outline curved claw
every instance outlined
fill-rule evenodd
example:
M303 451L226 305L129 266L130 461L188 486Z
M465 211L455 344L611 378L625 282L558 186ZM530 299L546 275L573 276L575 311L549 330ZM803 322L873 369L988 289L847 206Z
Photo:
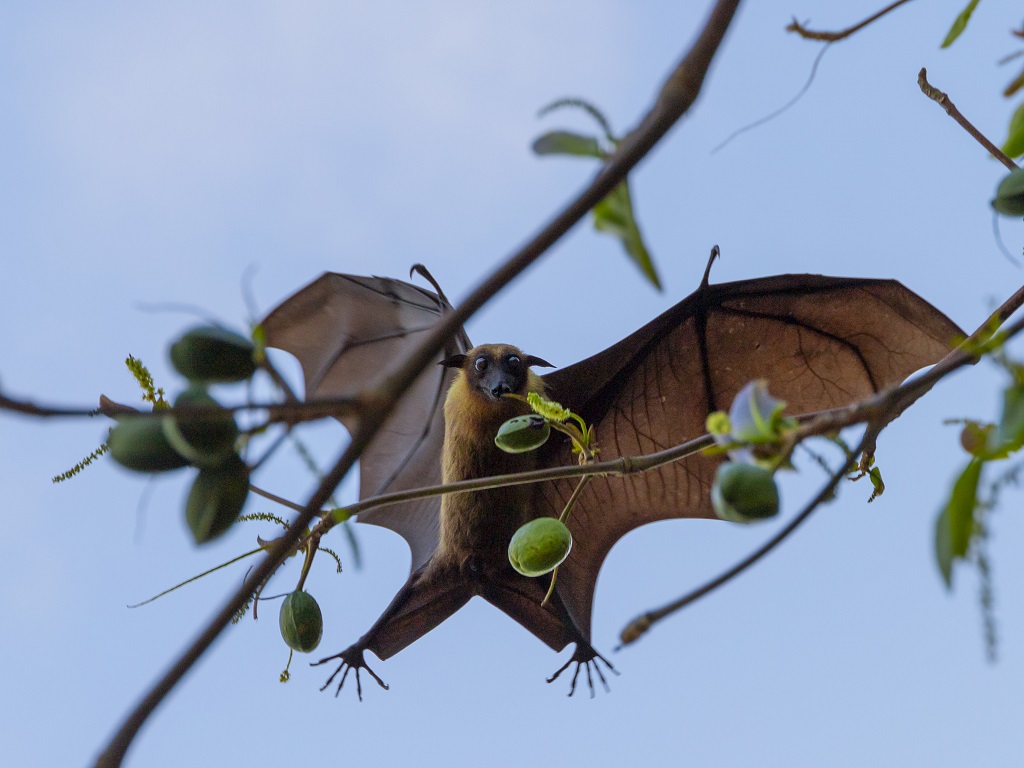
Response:
M349 672L354 669L356 681L358 700L362 702L362 695L360 675L360 670L365 669L370 676L376 681L381 688L389 691L389 686L369 667L364 658L364 649L358 646L354 646L333 656L327 657L311 664L311 666L317 666L328 662L334 659L341 659L338 667L330 676L320 690L322 691L328 688L338 674L343 673L335 691L335 698L339 695Z
M576 665L570 686L569 697L574 695L581 668L585 668L587 673L587 682L590 693L590 698L594 698L595 692L593 677L593 671L597 674L602 686L606 692L610 692L610 687L597 661L603 662L610 672L618 676L619 672L609 662L590 645L581 642L577 644L574 655L547 680L548 684L553 682L574 662Z

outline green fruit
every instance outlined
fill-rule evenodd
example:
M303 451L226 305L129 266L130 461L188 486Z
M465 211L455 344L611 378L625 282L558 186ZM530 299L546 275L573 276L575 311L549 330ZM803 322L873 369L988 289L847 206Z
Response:
M112 457L121 465L132 470L151 473L177 469L187 465L187 460L175 450L168 440L162 429L163 416L139 416L137 417L126 417L111 430L107 442Z
M193 483L186 504L186 521L197 543L205 543L224 533L238 517L245 503L248 494L249 469L236 454L230 459L217 468L201 469Z
M295 591L285 597L280 613L280 630L285 643L294 650L307 653L313 651L319 644L323 629L322 612L317 602L309 593L302 591Z
M546 442L550 434L550 425L544 417L536 414L531 414L510 419L502 424L495 438L495 444L502 450L508 453L521 453L534 450Z
M997 189L996 197L992 200L991 204L996 211L1005 215L1014 216L1024 216L1024 169L1019 168L1010 172L1000 183Z
M567 527L557 518L543 517L531 521L520 527L512 537L508 550L509 561L515 570L526 577L540 576L551 571L566 559L571 549L572 537Z
M179 395L174 404L175 408L184 407L207 410L211 415L199 416L195 419L166 417L163 422L164 435L175 450L188 459L189 463L201 468L213 468L221 465L233 455L238 429L230 413L221 409L218 403L202 387L194 387Z
M252 341L231 331L213 326L204 326L191 329L170 347L171 362L177 371L190 380L205 382L233 382L246 380L252 376L257 368L254 355L256 349Z
M750 522L771 517L779 512L779 495L773 472L753 464L733 462L726 462L718 468L711 494L712 504L719 518L735 522Z

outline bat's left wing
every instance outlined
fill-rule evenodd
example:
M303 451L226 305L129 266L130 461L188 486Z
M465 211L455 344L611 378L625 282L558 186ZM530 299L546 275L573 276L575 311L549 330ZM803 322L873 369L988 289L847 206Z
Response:
M845 405L895 384L946 354L962 331L939 311L895 281L835 278L812 275L788 275L717 285L707 285L635 333L601 353L543 377L551 397L595 424L601 459L651 453L703 435L708 412L729 407L736 392L752 379L767 379L770 393L788 402L787 413L798 414ZM589 640L593 596L598 573L608 551L622 535L646 523L669 518L711 518L710 489L718 460L697 455L651 472L625 477L595 478L584 491L568 520L575 545L560 570L556 590L584 638ZM575 487L575 480L538 485L538 512L558 515ZM572 463L567 446L550 441L541 460L545 467Z
M326 273L275 308L263 322L267 346L285 350L297 358L303 370L307 400L355 394L373 383L398 361L407 355L450 307L444 297L400 280ZM444 434L443 401L454 374L450 369L431 365L417 378L360 458L360 498L401 490L441 484L440 458ZM362 512L357 520L390 528L407 539L412 553L412 572L424 564L437 548L439 526L440 496ZM461 330L436 359L466 351L471 345ZM354 420L346 416L339 418L350 432L354 426Z

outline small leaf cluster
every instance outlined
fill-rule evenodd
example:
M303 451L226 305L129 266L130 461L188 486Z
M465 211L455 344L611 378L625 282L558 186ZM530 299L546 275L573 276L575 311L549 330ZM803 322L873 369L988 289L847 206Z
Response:
M966 560L984 537L984 529L980 519L985 510L979 494L986 468L991 462L1005 460L1024 447L1024 367L995 354L994 358L1004 366L1011 377L1011 383L1004 391L1001 417L998 424L965 421L960 434L961 445L971 457L954 482L950 495L936 519L935 536L935 554L938 567L947 588L952 588L953 566L959 561Z
M623 181L592 209L595 230L607 233L618 239L628 255L644 275L657 289L661 290L661 283L635 217L628 179ZM596 121L602 130L604 136L588 136L565 130L554 130L541 135L532 144L533 151L539 156L556 155L594 158L604 162L613 156L621 140L614 135L606 118L596 107L580 99L560 99L541 110L541 116L560 108L576 108L584 111Z

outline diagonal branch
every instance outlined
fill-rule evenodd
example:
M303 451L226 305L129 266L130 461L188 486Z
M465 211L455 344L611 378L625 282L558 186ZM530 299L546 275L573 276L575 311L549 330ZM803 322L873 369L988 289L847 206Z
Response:
M499 290L526 269L616 187L695 102L711 64L739 4L739 0L717 0L696 42L664 83L654 105L636 129L630 133L588 187L523 248L504 263L459 306L440 321L403 364L385 380L378 390L361 394L358 399L368 407L350 443L308 501L307 506L284 535L194 641L129 714L98 758L97 765L109 768L120 765L134 737L150 715L216 639L251 593L283 560L376 433L403 392L463 323Z

